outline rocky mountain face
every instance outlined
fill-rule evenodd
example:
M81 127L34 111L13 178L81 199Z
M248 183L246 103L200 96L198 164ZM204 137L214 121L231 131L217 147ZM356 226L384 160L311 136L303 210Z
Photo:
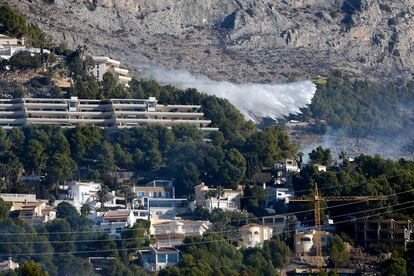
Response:
M58 42L66 41L72 46L87 44L90 54L109 55L120 60L137 73L144 72L150 65L161 65L171 68L187 69L195 73L205 74L214 79L224 79L239 82L259 82L311 77L337 69L359 76L365 76L379 80L405 77L411 79L414 68L413 44L414 40L414 0L385 1L381 0L55 0L53 4L46 4L44 0L7 0L6 2L27 16L30 21L39 25Z

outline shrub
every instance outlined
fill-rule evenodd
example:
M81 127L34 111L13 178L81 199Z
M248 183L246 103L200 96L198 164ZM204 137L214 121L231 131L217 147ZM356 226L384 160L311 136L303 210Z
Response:
M28 69L35 69L35 70L41 66L41 62L39 56L37 55L32 55L30 52L26 51L19 51L12 56L9 61L12 68L15 69L27 70Z
M397 25L398 21L396 18L392 18L388 19L388 24L389 26L393 26Z
M380 10L390 13L392 11L390 7L386 4L384 4L380 3L379 6Z
M25 92L23 88L21 87L17 87L11 94L13 98L24 98L26 93Z

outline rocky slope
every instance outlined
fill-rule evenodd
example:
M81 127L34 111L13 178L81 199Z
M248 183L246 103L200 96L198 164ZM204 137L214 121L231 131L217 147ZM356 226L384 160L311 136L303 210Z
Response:
M87 44L91 53L110 55L123 61L131 69L142 72L149 66L155 64L173 68L180 68L207 75L215 79L225 79L240 82L279 80L291 78L304 78L325 73L330 70L337 69L375 79L412 77L414 65L413 45L414 39L414 0L385 1L381 0L158 0L55 0L53 4L45 4L43 0L4 0L27 16L29 20L39 25L57 41L67 41L70 45Z

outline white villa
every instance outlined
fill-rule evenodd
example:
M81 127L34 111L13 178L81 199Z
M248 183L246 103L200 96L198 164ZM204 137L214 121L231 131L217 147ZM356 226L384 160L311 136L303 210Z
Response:
M101 183L89 182L71 181L68 186L68 197L73 200L73 205L79 210L83 204L89 204L94 205L97 197L97 193L101 188Z
M195 191L195 202L196 206L204 207L211 210L212 209L217 208L225 210L241 210L241 202L242 192L229 189L223 189L223 195L219 196L209 196L209 192L213 191L213 192L218 190L215 188L211 188L207 186L203 183L194 187Z
M137 218L135 218L133 210L119 209L121 210L113 210L105 212L98 212L90 214L89 218L94 221L94 229L98 231L103 231L107 232L110 236L120 236L121 232L127 227L132 227L135 223Z
M156 244L163 247L166 246L174 246L182 244L183 240L187 237L196 236L201 236L208 230L212 228L212 223L208 221L179 220L153 220L150 229L150 234L157 240Z

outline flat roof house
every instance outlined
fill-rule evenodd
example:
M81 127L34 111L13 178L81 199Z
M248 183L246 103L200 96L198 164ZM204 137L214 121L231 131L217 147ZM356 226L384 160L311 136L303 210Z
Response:
M145 184L146 187L162 187L169 193L169 197L171 198L175 198L175 190L174 185L172 180L154 180Z
M266 200L266 206L271 206L274 202L275 201L283 201L287 202L288 198L294 196L294 192L292 189L288 188L283 188L277 185L273 186L268 186L264 184L264 188L268 193L268 197Z
M138 186L134 186L132 191L136 194L138 199L141 199L145 197L152 198L173 198L175 197L173 193L170 189L163 187L156 187Z
M105 212L98 212L90 215L89 218L93 220L95 224L94 227L97 231L103 231L107 232L110 236L119 236L126 227L130 227L134 225L136 221L136 219L132 210L120 209L122 210L113 210Z
M274 215L264 216L260 218L261 220L261 224L272 228L274 234L280 234L284 232L286 227L290 224L287 223L287 218L285 215L278 214Z
M300 172L300 169L297 161L293 159L286 159L277 163L273 166L274 176L274 184L280 185L281 184L286 184L291 183L291 181L292 173L296 173Z
M100 183L91 182L71 181L68 186L68 197L73 200L73 205L78 209L80 209L82 205L87 204L89 204L94 205L96 200L98 191L102 188Z
M165 180L155 180L148 183L143 186L134 186L133 189L134 194L136 194L139 205L143 206L144 204L144 198L175 198L175 190L173 185L173 181Z
M24 44L24 41L22 44L22 40L18 39L19 38L12 37L2 34L0 34L0 48L10 46L14 46Z
M152 219L174 219L178 215L189 212L190 211L188 199L184 198L153 198L143 197L143 208L149 211Z
M201 236L208 230L212 227L212 223L208 221L179 220L159 220L152 223L150 229L150 233L157 241L156 245L163 246L176 246L182 244L184 239L187 237L197 236Z
M144 269L150 272L157 272L163 269L168 266L174 266L178 264L180 259L179 250L173 247L158 247L150 246L148 250L139 250L141 264L142 264Z
M195 191L195 202L197 206L204 207L211 210L212 209L217 208L225 210L240 210L241 206L241 200L242 192L229 189L223 189L223 195L219 197L213 196L208 196L208 193L212 191L214 192L218 190L215 188L211 188L207 186L203 183L194 187Z
M69 99L31 98L9 99L0 99L0 126L5 127L19 127L27 125L58 125L64 127L72 127L78 125L89 125L101 127L112 127L117 128L132 127L136 127L154 124L159 124L167 127L171 127L178 124L189 124L208 132L218 130L214 128L207 127L212 121L203 119L204 113L199 112L201 106L197 105L163 105L159 104L156 98L151 97L148 99L110 99L104 100L78 99L76 96Z

